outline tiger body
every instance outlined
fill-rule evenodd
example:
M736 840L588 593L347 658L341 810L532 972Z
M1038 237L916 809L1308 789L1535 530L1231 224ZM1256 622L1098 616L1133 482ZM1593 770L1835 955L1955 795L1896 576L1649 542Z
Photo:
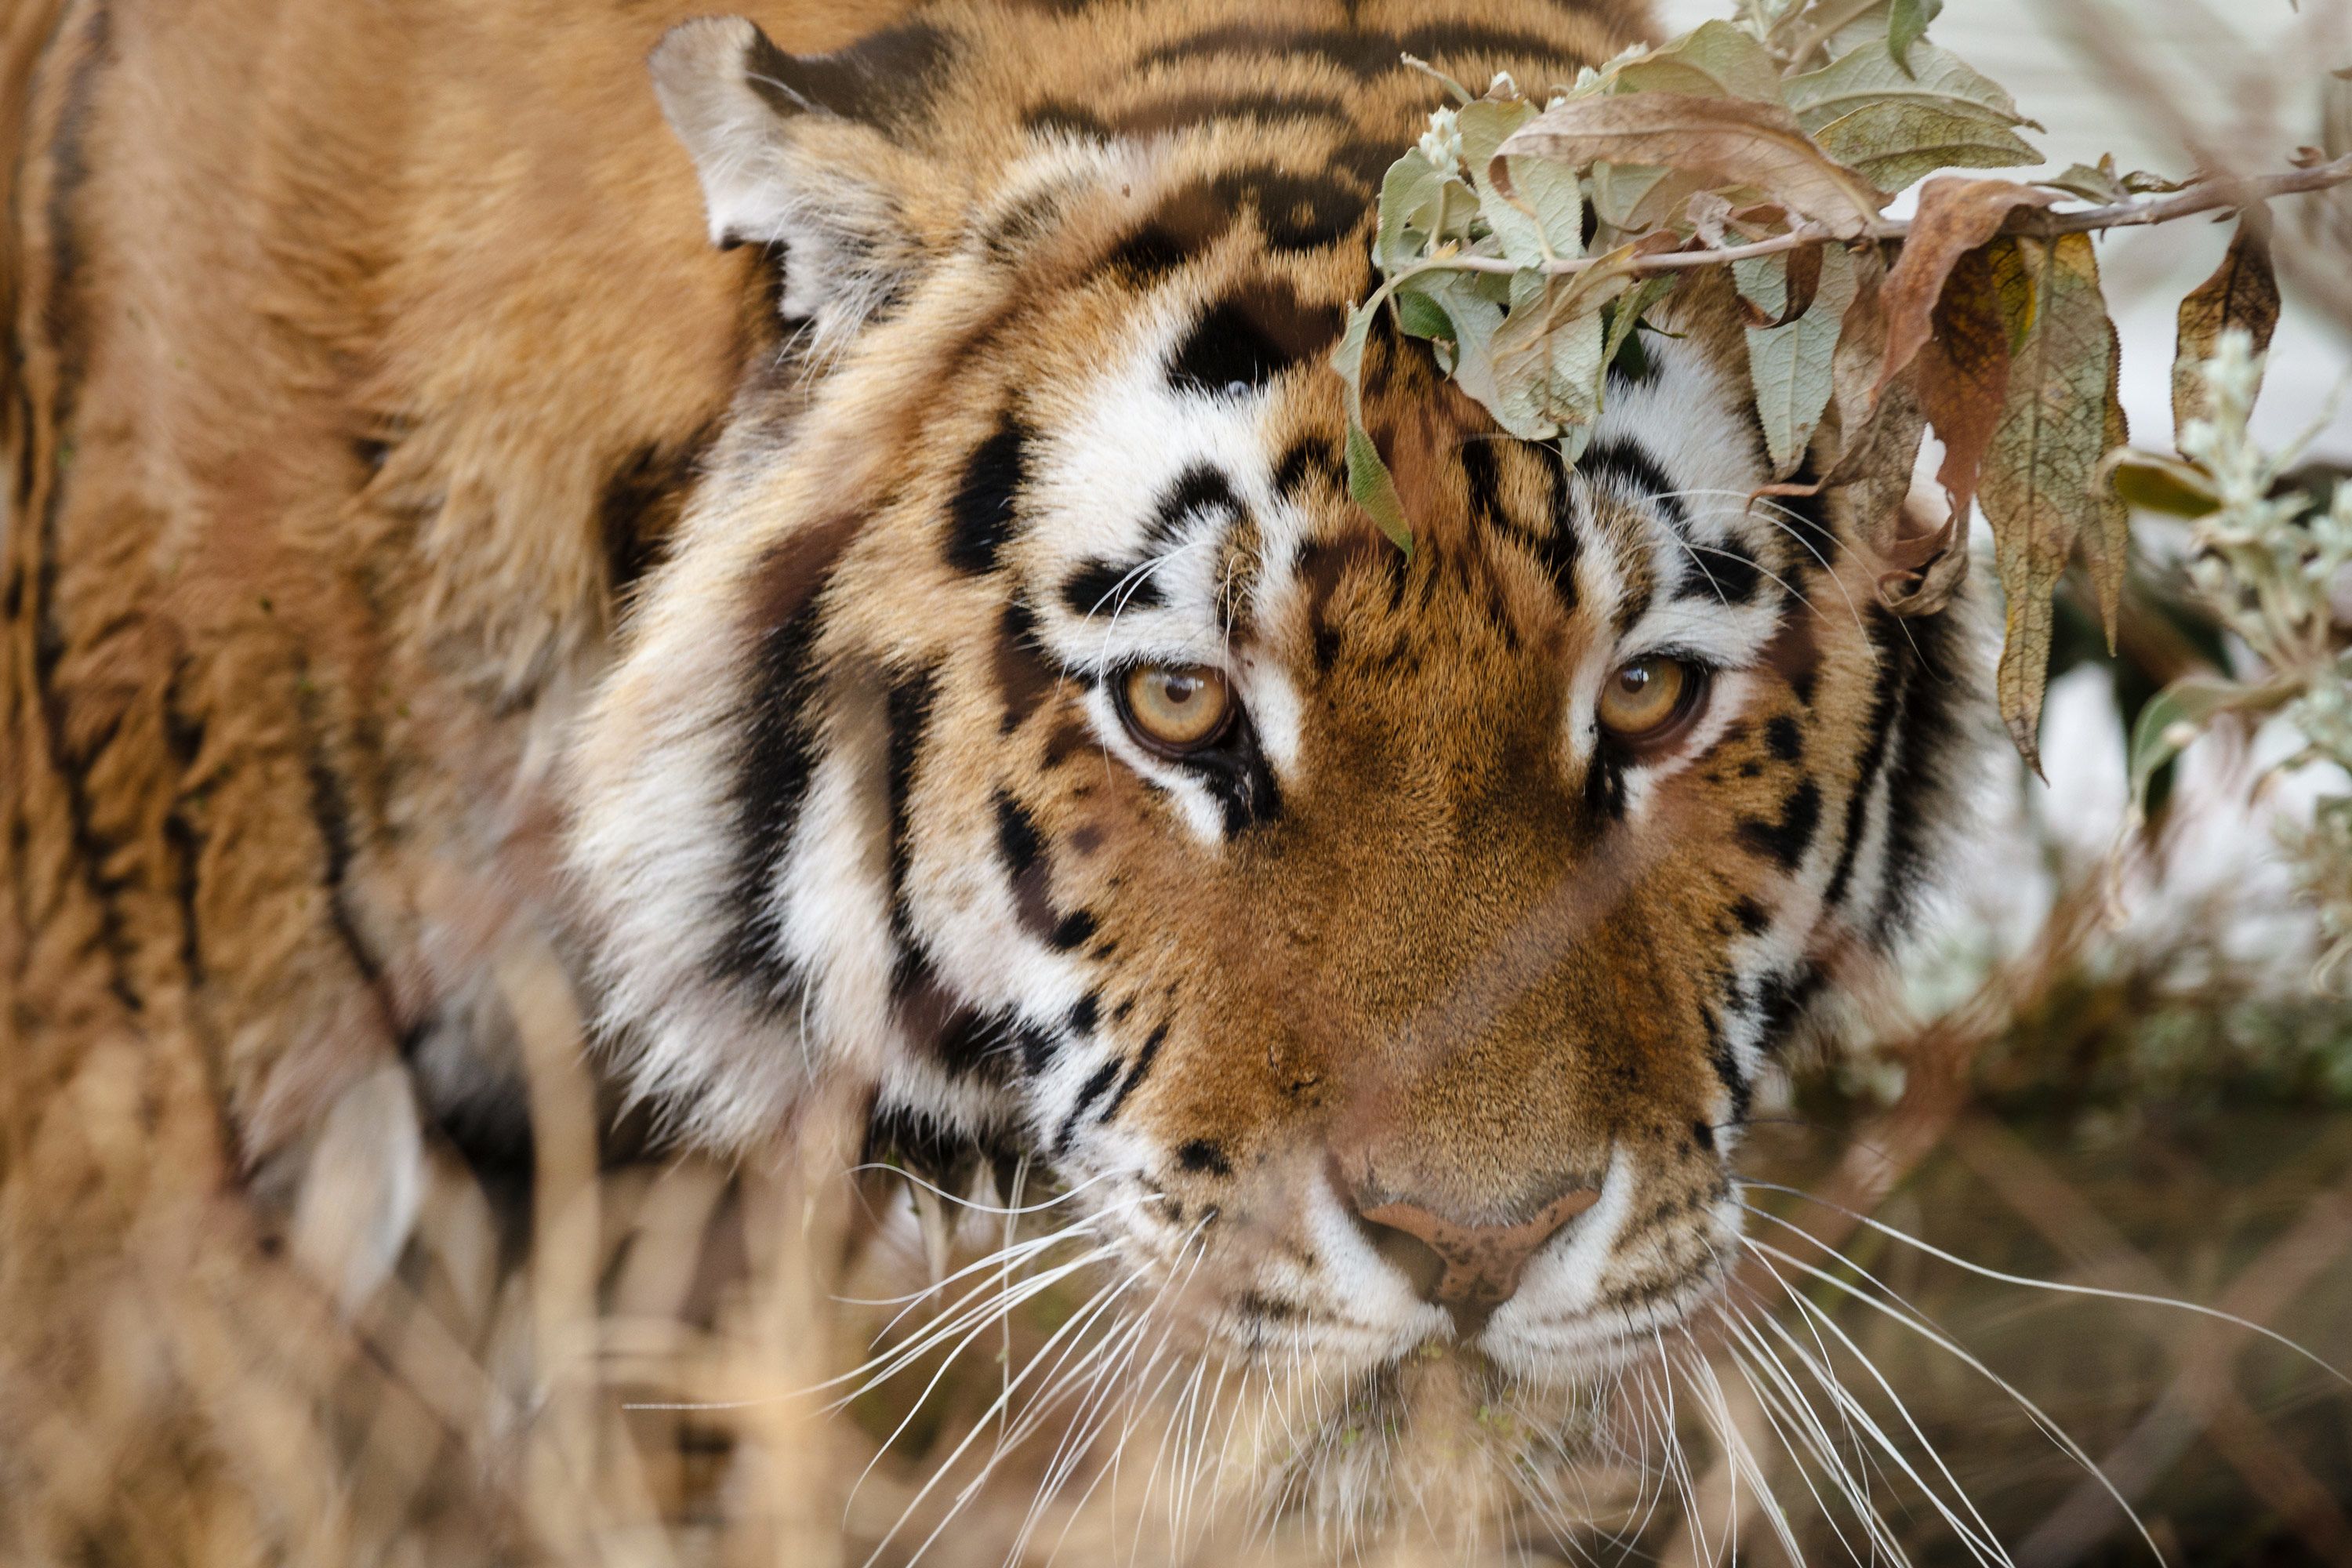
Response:
M12 23L11 491L6 532L6 1247L13 1290L106 1261L136 1189L185 1184L283 1205L333 1108L393 1072L426 1131L492 1161L528 1140L518 1048L495 973L517 945L545 947L597 1011L616 1083L677 1136L732 1154L783 1134L819 1085L870 1094L872 1141L947 1173L970 1153L1034 1157L1073 1187L1123 1268L1186 1289L1189 1343L1452 1419L1500 1389L1588 1390L1711 1297L1738 1224L1727 1165L1759 1074L1904 923L1929 864L1963 725L1959 612L1895 623L1836 493L1780 517L1746 501L1769 479L1728 288L1695 277L1665 306L1578 467L1500 435L1414 345L1375 332L1365 405L1417 534L1410 555L1382 541L1345 493L1341 385L1325 363L1349 304L1364 297L1376 183L1444 96L1402 53L1469 81L1564 82L1640 37L1643 18L1619 5L947 4L893 20L803 3L670 31L692 8L65 2ZM1257 1457L1275 1494L1381 1517L1402 1458L1342 1453L1339 1418ZM1215 747L1172 753L1137 731L1122 682L1160 668L1207 672L1234 706ZM1605 682L1643 658L1690 671L1699 694L1668 744L1629 750L1595 721ZM1576 1210L1504 1268L1463 1244ZM1487 1286L1470 1310L1422 1275L1457 1265ZM1400 1373L1416 1350L1453 1345L1443 1373ZM125 1138L90 1134L91 1106L118 1107Z

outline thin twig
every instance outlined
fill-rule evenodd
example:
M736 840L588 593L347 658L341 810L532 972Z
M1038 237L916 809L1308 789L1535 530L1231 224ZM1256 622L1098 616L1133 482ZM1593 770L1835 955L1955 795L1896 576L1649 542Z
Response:
M2305 169L2251 179L2215 178L2158 200L2127 202L2063 212L2022 208L2011 213L2002 233L2037 237L2153 225L2212 210L2244 207L2278 197L2352 184L2352 154ZM1825 227L1806 223L1782 235L1744 245L1625 258L1606 255L1561 259L1526 268L1504 258L1459 255L1422 263L1423 268L1506 274L1529 270L1561 276L1604 265L1620 266L1634 276L1699 268L1780 253L1838 238ZM1911 232L1912 219L1874 219L1860 237L1874 241L1900 241Z

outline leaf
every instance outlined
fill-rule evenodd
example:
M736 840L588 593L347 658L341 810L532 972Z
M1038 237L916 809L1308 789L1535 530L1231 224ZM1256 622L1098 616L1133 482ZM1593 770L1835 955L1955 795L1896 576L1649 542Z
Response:
M1639 367L1646 360L1636 335L1645 313L1673 290L1679 279L1671 273L1659 273L1643 278L1628 297L1612 302L1601 311L1606 329L1602 356L1604 369L1622 356L1629 362L1629 374L1638 378L1643 373Z
M1685 217L1698 238L1709 247L1721 247L1725 243L1725 224L1733 210L1730 202L1719 194L1712 191L1701 191L1692 195L1685 204Z
M1780 101L1780 68L1761 45L1746 32L1722 20L1711 20L1672 42L1620 64L1612 74L1614 90L1741 98L1769 103Z
M2116 652L2122 597L2127 563L2129 509L2113 485L2109 456L2128 448L2128 421L2120 398L2121 362L2120 339L2110 321L2100 460L2093 471L2088 486L2095 503L2081 539L2082 558L2097 596L2109 656Z
M2030 293L2031 307L2012 361L2003 407L1982 472L1980 500L1995 538L1996 563L2006 599L2004 642L1995 679L2000 712L2021 755L2040 772L2036 738L2053 630L2051 594L2088 531L2116 539L2122 505L2098 477L2110 430L2115 336L2099 288L2095 254L2087 235L2066 235L2049 242L2020 237L1993 258L1997 268L2012 267Z
M1956 515L1965 515L1974 499L1983 461L2005 404L2011 371L2011 314L2003 302L1994 259L2011 260L2015 241L2003 238L1963 254L1949 269L1941 298L1935 302L1929 320L1933 336L1915 357L1916 395L1922 411L1944 445L1945 454L1937 476ZM1891 395L1892 384L1881 382L1875 395ZM1894 292L1890 282L1881 300Z
M1873 183L1890 190L1900 190L1928 174L1948 168L2010 167L2041 163L2042 155L2011 129L1980 110L1958 111L1895 100L1885 100L1856 110L1822 127L1814 136L1822 148Z
M1342 379L1347 419L1345 452L1349 494L1389 539L1410 557L1412 550L1412 535L1391 476L1361 419L1361 364L1371 326L1377 319L1382 293L1377 292L1351 312L1342 339L1332 353L1330 363Z
M1428 245L1427 230L1417 240L1408 231L1414 219L1423 216L1448 176L1439 171L1416 149L1408 152L1390 166L1382 179L1374 247L1376 262L1385 270L1397 271L1420 258Z
M1603 338L1600 310L1610 295L1604 289L1579 298L1566 280L1536 279L1533 297L1516 306L1494 336L1484 374L1457 377L1463 390L1485 405L1507 430L1524 439L1549 440L1559 435L1563 426L1591 423L1597 415Z
M2158 772L2188 747L2218 716L2230 711L2273 712L2296 695L2296 683L2280 679L2252 686L2215 675L2193 674L2173 680L2142 706L2127 747L2131 810L2136 820L2144 820L2148 788Z
M2096 204L2110 205L2126 200L2129 193L2112 167L2112 158L2107 158L2096 166L2075 163L2059 174L2034 182Z
M1451 319L1441 306L1415 285L1406 285L1397 291L1395 298L1401 331L1410 336L1424 339L1452 341L1457 336Z
M1438 271L1417 278L1412 286L1424 290L1451 320L1454 362L1447 371L1465 393L1485 406L1509 433L1523 439L1546 440L1557 434L1557 421L1547 413L1546 381L1540 367L1521 364L1517 346L1538 330L1539 310L1521 308L1520 289L1531 286L1539 292L1545 285L1542 274L1523 273L1513 279L1514 310L1510 314L1481 290L1481 279L1464 273Z
M1912 70L1905 71L1884 51L1872 47L1856 48L1823 68L1790 79L1783 87L1784 100L1809 133L1818 133L1824 126L1858 110L1882 104L1899 103L1958 113L1982 112L2001 125L2027 124L2007 91L1946 49L1923 44L1912 51Z
M2219 510L2221 503L2209 475L2195 466L2172 458L2134 450L2108 455L2109 479L2116 494L2132 509L2183 518L2202 517Z
M1806 245L1786 253L1734 262L1735 281L1750 327L1760 329L1780 327L1801 316L1809 309L1818 290L1822 271L1822 245Z
M1943 0L1892 0L1889 15L1887 39L1887 53L1893 63L1908 74L1917 68L1916 50L1921 47L1927 28L1942 9Z
M1845 313L1856 295L1853 258L1841 247L1823 247L1819 260L1820 280L1815 299L1798 319L1780 327L1747 329L1751 381L1776 479L1786 479L1801 462L1831 395L1832 360ZM1779 308L1782 291L1769 288L1769 270L1762 278L1747 273L1755 262L1734 263L1743 294L1763 297L1768 310Z
M2008 180L1947 177L1932 179L1920 188L1917 208L1895 264L1889 271L1882 297L1887 322L1886 348L1877 384L1881 389L1910 363L1928 339L1937 305L1958 258L1991 240L2016 207L2053 205L2057 196Z
M1476 103L1462 110L1458 118L1465 163L1472 173L1481 212L1507 258L1523 267L1538 267L1549 260L1582 255L1582 198L1576 169L1545 159L1496 159L1499 144L1537 112L1524 101Z
M1968 521L1965 512L1951 512L1938 528L1925 533L1895 539L1884 553L1885 567L1875 586L1883 606L1896 616L1912 617L1940 614L1966 578L1969 561Z
M2171 372L2172 406L2176 436L2191 419L2210 416L2210 393L2201 373L2204 362L2210 359L2224 331L2235 326L2249 332L2258 355L2268 348L2278 319L2281 300L2263 225L2254 211L2242 219L2218 268L2183 300L2178 311L2178 343Z
M1842 238L1860 237L1889 197L1821 153L1784 108L1746 100L1641 92L1565 100L1549 108L1503 142L1503 155L1548 157L1579 166L1599 160L1658 164L1706 177L1709 184L1752 186Z

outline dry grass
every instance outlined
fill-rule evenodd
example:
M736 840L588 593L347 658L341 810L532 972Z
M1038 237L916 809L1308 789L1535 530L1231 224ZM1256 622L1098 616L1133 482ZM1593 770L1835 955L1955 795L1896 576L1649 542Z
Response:
M924 1562L950 1568L1022 1563L1321 1563L1339 1553L1302 1524L1259 1531L1233 1511L1196 1507L1183 1552L1174 1550L1155 1419L1085 1444L1082 1412L1063 1410L962 1495L1003 1428L1003 1387L1054 1345L1087 1294L1082 1276L1038 1294L949 1367L936 1352L836 1408L829 1403L890 1313L849 1302L920 1289L940 1249L893 1172L854 1176L856 1106L818 1106L779 1155L728 1172L691 1160L603 1164L577 1009L550 954L526 946L500 966L528 1048L536 1166L525 1194L487 1184L427 1139L416 1227L385 1274L362 1255L368 1182L314 1156L311 1196L276 1238L221 1186L159 1174L213 1156L199 1120L155 1100L152 1062L87 1074L46 1135L72 1131L91 1172L147 1171L132 1206L111 1215L124 1246L85 1244L73 1279L36 1300L21 1249L9 1264L0 1540L10 1563L793 1564ZM2110 1300L2085 1301L1969 1275L1869 1229L1865 1215L1990 1268L2062 1281L2206 1300L2290 1334L2340 1366L2352 1350L2352 1113L2312 1108L2203 1109L2159 1137L2164 1108L2069 1105L2018 1066L2018 1018L2080 1077L2083 1026L2114 1029L2074 958L2095 927L2070 905L2053 940L1938 1024L1890 1048L1909 1068L1902 1095L1877 1110L1806 1080L1794 1119L1759 1129L1750 1169L1827 1201L1757 1197L1884 1282L2073 1431L2178 1561L2352 1563L2352 1404L2308 1366L2228 1325ZM1922 1469L1932 1448L2021 1563L2126 1560L2136 1539L2118 1510L1984 1376L1840 1290L1780 1271L1813 1308L1758 1266L1741 1288L1798 1335L1843 1331L1918 1424L1902 1446ZM1593 1469L1597 1515L1632 1536L1580 1545L1603 1559L1776 1562L1785 1557L1750 1475L1730 1463L1703 1420L1684 1421L1694 1507L1651 1509L1641 1475ZM1808 1561L1847 1561L1851 1510L1815 1508L1769 1404L1717 1350L1724 1416L1744 1436ZM1915 1562L1967 1561L1955 1536L1881 1458L1869 1485ZM1822 1349L1890 1433L1903 1418L1856 1356ZM979 1215L954 1240L959 1258L1007 1239L1004 1218ZM1578 1545L1538 1540L1493 1562L1575 1560ZM1361 1555L1394 1564L1457 1560L1412 1542ZM890 1331L902 1345L937 1321L935 1299ZM1987 1114L1983 1065L1993 1042L2002 1114ZM39 1231L13 1194L11 1247ZM347 1163L402 1142L375 1135L341 1152ZM1059 1465L1061 1495L1030 1517L1043 1480Z

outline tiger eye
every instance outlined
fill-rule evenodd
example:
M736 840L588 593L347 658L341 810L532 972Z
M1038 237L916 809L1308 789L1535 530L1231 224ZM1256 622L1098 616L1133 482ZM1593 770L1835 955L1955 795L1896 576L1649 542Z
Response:
M1621 740L1639 742L1657 737L1687 711L1690 700L1696 693L1698 677L1689 665L1670 658L1654 658L1633 660L1612 672L1602 688L1598 707L1598 719L1604 729Z
M1146 665L1135 668L1126 676L1123 690L1125 713L1138 737L1160 749L1177 751L1201 748L1222 737L1234 707L1231 688L1222 672L1199 665Z

